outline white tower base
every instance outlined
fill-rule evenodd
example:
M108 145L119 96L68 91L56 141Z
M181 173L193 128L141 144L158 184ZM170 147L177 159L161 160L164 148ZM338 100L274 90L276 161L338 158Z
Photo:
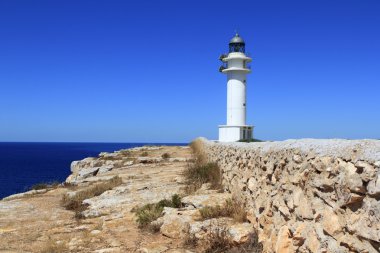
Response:
M220 125L219 128L219 141L222 142L229 142L244 141L248 141L252 139L253 139L253 126L246 125L242 126L224 125Z

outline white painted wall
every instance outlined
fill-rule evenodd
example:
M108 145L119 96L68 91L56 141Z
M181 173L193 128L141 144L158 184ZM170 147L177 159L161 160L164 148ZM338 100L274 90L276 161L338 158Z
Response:
M238 71L232 71L228 73L227 82L227 125L246 125L246 85L244 82L246 75L244 72Z
M240 131L240 127L220 127L219 130L219 141L222 142L235 142L240 140L241 138Z

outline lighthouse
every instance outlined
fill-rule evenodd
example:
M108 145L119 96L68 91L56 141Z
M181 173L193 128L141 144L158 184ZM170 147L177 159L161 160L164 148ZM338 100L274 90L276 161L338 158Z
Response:
M226 142L247 141L253 139L253 125L246 125L246 96L247 74L251 73L250 66L247 65L252 59L245 54L245 41L237 34L229 41L229 53L220 55L220 59L223 63L219 70L221 72L227 75L227 120L226 125L219 125L219 142Z

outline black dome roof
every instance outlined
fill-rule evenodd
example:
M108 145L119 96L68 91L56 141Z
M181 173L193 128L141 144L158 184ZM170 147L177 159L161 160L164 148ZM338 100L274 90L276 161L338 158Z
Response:
M238 33L236 33L234 37L230 40L229 44L245 44L244 40L240 37Z

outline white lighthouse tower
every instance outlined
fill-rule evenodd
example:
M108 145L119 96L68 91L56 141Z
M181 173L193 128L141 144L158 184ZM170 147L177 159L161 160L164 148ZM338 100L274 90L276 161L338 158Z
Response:
M253 137L253 126L249 125L246 125L246 78L247 74L251 72L250 68L247 63L251 62L252 58L245 56L245 42L237 33L230 41L229 46L229 51L228 55L221 55L220 60L224 63L220 68L220 72L227 74L227 125L219 125L219 142L231 142L251 140Z

